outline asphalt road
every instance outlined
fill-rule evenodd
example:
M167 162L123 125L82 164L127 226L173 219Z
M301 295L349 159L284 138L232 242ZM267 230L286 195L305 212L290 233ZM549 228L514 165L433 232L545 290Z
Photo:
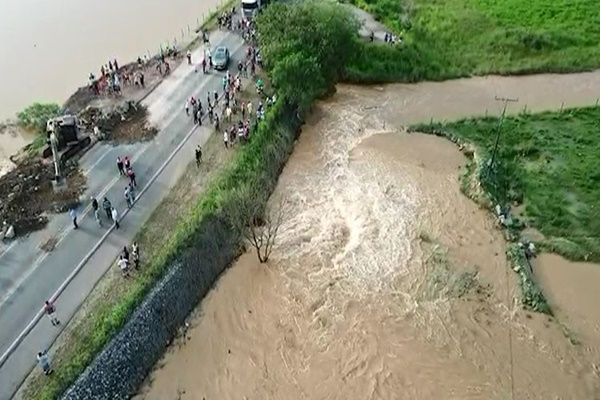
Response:
M217 90L221 93L222 73L204 74L183 63L143 101L160 130L156 138L151 142L116 146L97 144L81 158L80 164L88 179L87 199L92 195L100 199L106 194L122 216L126 209L123 193L127 180L117 176L116 157L129 155L138 181L138 196L145 190L134 206L124 217L119 230L108 232L108 222L99 228L85 203L78 210L80 229L73 230L69 215L59 215L51 219L48 228L0 249L0 355L5 355L23 331L30 325L31 329L0 368L0 400L8 400L12 397L36 363L35 355L38 351L49 347L104 273L111 267L123 246L129 244L143 223L181 176L193 158L196 145L205 143L213 129L205 127L194 128L191 120L183 111L184 100L194 94L205 102L207 92ZM211 46L228 45L232 55L232 69L244 55L243 43L237 35L215 31L211 37ZM57 314L63 323L60 328L54 328L45 317L35 323L35 318L46 300L54 296L71 274L73 278L56 299ZM52 252L46 253L39 249L40 244L54 236L60 240ZM193 60L201 60L202 48L193 53Z

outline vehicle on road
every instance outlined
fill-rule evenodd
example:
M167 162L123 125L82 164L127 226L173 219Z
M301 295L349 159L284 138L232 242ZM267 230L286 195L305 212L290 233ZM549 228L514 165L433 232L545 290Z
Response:
M247 19L251 19L257 16L262 10L264 8L269 4L271 0L241 0L241 6L242 16Z
M228 67L230 60L230 53L228 48L224 46L219 46L215 51L212 58L214 67L217 70L224 70Z
M247 19L251 19L257 15L259 10L262 6L262 0L242 0L241 4L242 16Z

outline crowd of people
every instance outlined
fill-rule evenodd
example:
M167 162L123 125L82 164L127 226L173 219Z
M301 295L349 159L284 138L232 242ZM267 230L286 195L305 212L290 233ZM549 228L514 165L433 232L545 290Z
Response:
M94 73L90 73L88 79L88 86L91 92L96 96L105 95L121 96L123 86L136 85L136 86L145 87L145 77L142 68L146 63L140 56L137 61L141 69L131 74L124 68L119 68L118 60L109 61L107 64L100 67L100 74L97 78Z
M235 8L218 17L219 27L240 32L248 44L245 60L237 63L237 76L227 71L222 78L222 96L216 91L206 93L206 101L202 101L200 96L191 96L184 104L185 113L192 118L194 124L202 125L203 118L207 117L209 123L213 125L218 132L222 130L224 146L229 148L238 143L242 143L250 139L260 120L264 119L266 110L277 101L276 95L268 96L264 93L264 83L260 78L255 81L255 88L259 98L256 108L252 102L242 99L240 95L243 89L242 78L254 77L262 62L259 49L253 45L256 41L256 33L251 21L244 19L234 21ZM98 95L107 92L117 94L121 94L121 84L134 84L144 86L144 72L150 60L147 56L137 58L138 70L133 79L124 71L120 69L116 60L111 61L100 69L100 78L90 74L90 88ZM130 158L119 156L116 161L117 174L129 180L122 191L128 208L134 207L137 187L136 176ZM101 202L93 196L90 200L95 220L99 226L103 226L106 219L116 229L120 228L120 215L116 208L106 195ZM134 241L129 248L125 245L119 255L116 263L124 278L130 277L131 267L137 270L140 266L140 248ZM37 361L44 374L48 375L52 373L50 358L46 350L37 353ZM53 326L60 324L54 303L50 300L45 302L44 311ZM161 74L167 74L171 69L165 57L172 53L166 51L157 57L157 68ZM204 74L212 69L212 55L208 47L201 62ZM72 208L69 212L75 229L79 228L76 210ZM200 166L202 158L202 148L198 145L195 151L196 164ZM208 43L208 34L202 31L203 42ZM193 65L189 50L186 54L189 65Z

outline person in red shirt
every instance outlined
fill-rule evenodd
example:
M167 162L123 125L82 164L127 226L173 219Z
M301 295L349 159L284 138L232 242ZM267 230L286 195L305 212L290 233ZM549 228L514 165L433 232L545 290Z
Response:
M54 305L49 301L45 301L44 311L46 315L47 315L51 322L53 326L56 326L60 324L60 322L57 317L56 314L56 309Z
M133 187L137 187L136 178L135 173L132 168L130 168L127 170L127 174Z

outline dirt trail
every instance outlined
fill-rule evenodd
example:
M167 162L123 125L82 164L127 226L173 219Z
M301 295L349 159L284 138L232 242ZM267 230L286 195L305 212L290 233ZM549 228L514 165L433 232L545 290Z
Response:
M530 109L539 110L595 103L600 90L600 72L570 76L492 77L445 82L365 88L341 85L333 98L318 105L281 176L275 195L287 197L293 209L281 230L279 241L269 265L258 265L252 255L245 255L231 268L203 302L182 344L164 358L139 397L150 399L254 399L437 399L588 399L600 396L597 366L600 362L600 336L594 333L600 321L591 304L597 304L599 277L587 264L577 278L568 280L553 270L560 267L542 267L542 282L558 293L550 297L564 311L578 310L560 323L545 316L525 312L513 303L519 289L504 257L505 243L489 214L461 195L457 177L466 160L454 145L438 137L404 133L402 128L411 123L481 114L499 111L502 105L493 96L517 97ZM560 286L576 285L584 278L593 285L570 287L570 293ZM573 343L572 332L580 332L581 345ZM550 98L549 93L559 93L562 98Z

